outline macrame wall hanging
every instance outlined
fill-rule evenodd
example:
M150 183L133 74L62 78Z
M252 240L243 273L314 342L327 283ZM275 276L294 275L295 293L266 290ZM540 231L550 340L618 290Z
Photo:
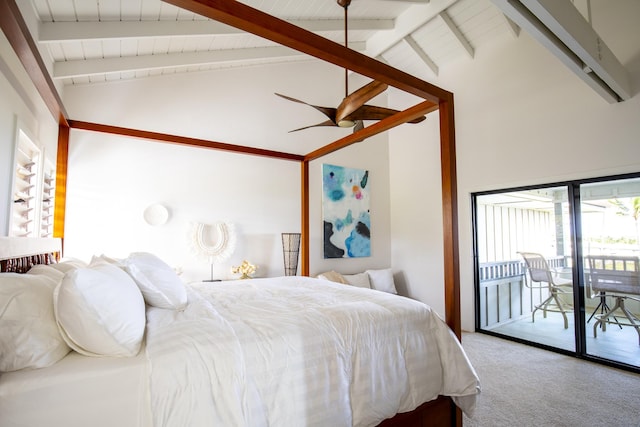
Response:
M213 224L198 223L191 223L191 245L194 252L201 257L206 259L210 265L210 277L207 281L216 281L214 278L214 264L223 262L229 258L233 253L235 249L236 241L235 227L232 223L222 222L217 222Z

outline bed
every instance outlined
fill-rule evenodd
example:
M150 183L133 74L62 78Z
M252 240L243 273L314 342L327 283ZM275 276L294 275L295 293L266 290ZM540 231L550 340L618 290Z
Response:
M0 26L26 70L45 104L59 123L56 182L54 236L64 238L67 163L71 129L95 132L105 132L168 143L188 145L208 149L222 150L299 162L301 166L301 272L304 277L310 275L309 256L309 163L335 151L434 111L439 111L442 188L444 285L445 295L445 319L454 336L460 337L460 292L458 267L456 165L453 94L366 56L233 0L166 0L171 3L217 21L227 24L387 84L421 98L420 103L305 155L278 152L176 135L170 135L104 124L81 122L69 117L37 49L34 41L15 1L0 2ZM460 408L454 405L451 397L439 396L434 399L427 398L414 410L400 413L382 422L383 426L432 425L462 425ZM111 397L117 398L117 392L111 389L110 398L82 399L83 405L77 405L77 397L70 405L80 412L93 414L93 408L101 408L103 413L114 407ZM147 412L138 413L138 405L125 398L119 411L141 419L139 425L150 425ZM65 364L75 364L74 359L82 360L86 364L99 364L99 358L82 357L71 352L61 365L54 365L55 369L64 369ZM24 416L36 416L33 403L13 408ZM91 376L89 367L78 376L60 374L59 378L69 382ZM109 366L98 368L98 372L122 372L117 361L109 359ZM141 387L134 379L146 377L129 371L121 376L132 381L131 388ZM32 384L42 383L37 374L52 371L46 368L25 375L33 375ZM0 383L6 393L8 378L22 375L2 375ZM46 393L52 406L65 404ZM50 262L52 257L29 253L37 260L45 259ZM31 264L32 259L25 261L17 261L9 264ZM80 389L76 397L90 395ZM4 406L0 412L4 415L10 409ZM146 399L145 393L138 393L137 398ZM149 368L143 357L139 363ZM99 422L94 415L90 424ZM12 253L14 258L25 254Z
M150 297L131 266L139 261L94 261L87 265L57 263L56 251L3 259L0 285L49 273L34 264L54 264L55 278L55 320L75 344L84 345L42 368L27 368L3 373L0 377L0 426L82 425L107 426L229 426L424 425L416 418L430 413L429 408L444 405L451 414L451 399L467 413L472 415L480 382L454 334L442 319L422 303L388 293L299 276L181 285L187 299L177 307L163 306L157 294ZM123 356L98 355L80 339L71 326L65 329L62 296L71 277L94 268L106 268L108 262L113 269L129 272L144 297L144 336L137 351ZM170 283L175 284L162 262L151 254L132 254L128 259L152 260L147 275L171 301ZM6 335L11 310L6 293L0 293L4 306L1 334ZM101 296L101 302L115 296L114 283L109 284L109 295ZM107 300L100 309L108 312L115 304ZM440 425L451 425L451 417Z

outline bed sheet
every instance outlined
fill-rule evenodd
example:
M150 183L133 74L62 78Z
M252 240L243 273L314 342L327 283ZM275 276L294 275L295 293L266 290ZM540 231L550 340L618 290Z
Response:
M100 358L83 356L73 351L54 365L46 368L3 373L0 377L0 427L84 427L88 426L99 427L125 426L130 427L148 427L152 425L149 402L148 385L149 371L145 352L143 348L136 357L126 358Z
M294 276L275 279L259 279L194 285L188 289L189 304L183 312L149 308L147 314L147 352L151 365L151 406L155 427L184 426L329 426L336 425L373 426L399 412L409 411L441 394L452 396L466 413L472 413L479 388L478 379L456 338L441 318L422 303L395 295L303 277Z

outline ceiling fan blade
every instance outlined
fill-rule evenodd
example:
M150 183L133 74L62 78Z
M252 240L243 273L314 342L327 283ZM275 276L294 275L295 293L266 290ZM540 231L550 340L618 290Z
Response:
M362 106L371 99L387 89L388 85L384 83L375 80L352 93L345 98L338 107L336 112L335 121L337 123L344 119Z
M388 108L369 105L363 105L348 116L344 118L350 120L354 121L361 120L381 120L388 117L394 115L400 111ZM419 123L426 119L425 115L417 118L407 122L408 123Z
M312 125L307 126L289 131L289 133L290 133L311 128L316 127L333 127L337 126L332 120L328 120L326 121L318 124Z
M332 121L332 124L335 125L336 124L335 120L336 114L336 108L328 107L316 106L294 98L277 93L274 93L278 96L287 100L305 105L309 106L319 111Z

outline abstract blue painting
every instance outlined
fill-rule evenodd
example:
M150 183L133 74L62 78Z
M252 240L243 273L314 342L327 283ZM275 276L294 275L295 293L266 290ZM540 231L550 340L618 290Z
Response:
M323 194L324 258L334 258L367 257L371 255L370 232L370 198L368 181L369 175L367 170L358 169L326 164L322 164L323 180Z

